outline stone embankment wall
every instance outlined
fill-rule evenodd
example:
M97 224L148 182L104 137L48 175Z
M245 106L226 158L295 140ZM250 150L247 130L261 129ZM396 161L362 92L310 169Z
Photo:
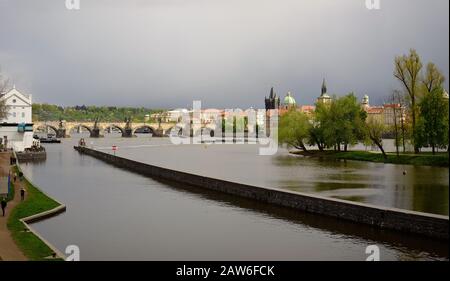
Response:
M277 205L317 214L324 215L355 222L371 225L376 227L411 233L423 235L430 237L448 240L449 236L449 217L445 216L371 205L301 193L288 191L275 188L267 188L248 185L202 176L164 168L139 162L84 147L73 147L81 153L86 154L113 165L122 168L144 175L149 176L214 190Z

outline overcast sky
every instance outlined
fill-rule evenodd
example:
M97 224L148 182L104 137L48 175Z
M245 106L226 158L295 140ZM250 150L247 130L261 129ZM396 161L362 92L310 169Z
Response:
M342 95L353 91L360 97L368 93L372 104L380 103L393 89L400 86L393 78L393 60L396 55L407 53L410 48L416 48L424 62L433 61L449 78L449 0L381 0L381 10L367 10L364 0L118 0L81 0L81 10L66 10L65 0L0 0L0 65L3 75L9 77L19 90L33 95L34 101L66 105L84 104L145 106L150 107L190 107L194 99L201 99L204 107L263 107L264 96L268 94L271 86L283 97L290 90L299 104L313 104L320 93L322 78L326 78L330 94Z

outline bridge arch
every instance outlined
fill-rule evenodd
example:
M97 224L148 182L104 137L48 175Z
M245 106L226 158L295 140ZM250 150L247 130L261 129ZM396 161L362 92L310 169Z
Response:
M118 125L114 124L108 124L110 125L106 125L103 129L103 130L105 134L107 130L111 128L115 128L119 130L122 135L124 133L124 129Z
M133 135L137 132L135 131L139 129L143 129L145 128L149 129L152 135L155 135L156 129L153 127L149 125L140 125L142 126L138 126L134 127L132 131L132 135Z
M54 126L46 124L42 124L42 125L37 126L35 130L44 129L46 133L47 131L48 127L49 128L54 131L55 134L58 134L58 129Z
M82 124L76 124L76 125L66 128L68 131L69 134L72 130L76 129L74 130L80 130L78 129L83 128L86 129L91 135L93 127L92 129L91 127L90 127L86 125Z

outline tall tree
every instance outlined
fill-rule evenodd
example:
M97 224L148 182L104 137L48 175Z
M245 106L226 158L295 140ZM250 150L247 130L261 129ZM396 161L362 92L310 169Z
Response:
M401 113L401 107L400 103L397 103L398 96L401 95L401 92L397 90L394 90L391 95L390 98L390 102L393 107L392 106L393 114L393 124L394 138L396 150L396 154L398 158L399 155L400 135L399 124L399 120L402 118Z
M420 133L421 131L420 145L427 146L431 146L433 154L435 154L436 148L448 146L448 132L449 128L448 119L449 109L448 100L444 99L443 94L443 90L440 86L424 96L420 104Z
M367 136L373 144L374 144L379 148L382 153L384 158L387 159L387 156L384 150L382 142L382 136L385 130L385 126L379 119L373 118L368 118L365 129L367 134Z
M415 153L419 153L419 147L415 140L417 138L416 131L417 105L417 99L419 92L418 88L420 77L420 72L423 66L420 58L415 49L411 49L409 55L397 56L394 62L395 67L394 70L394 75L402 84L409 96L411 104L412 129L413 141L414 149Z
M425 94L430 93L436 89L442 87L444 82L445 82L445 78L444 76L434 63L431 62L427 64L426 69L425 75L422 77L421 81L425 89Z
M278 134L279 140L280 143L284 143L288 145L302 150L307 151L305 144L309 136L309 131L311 125L308 118L304 113L297 111L293 108L283 115L280 118Z
M342 144L344 151L347 151L349 145L353 145L363 139L364 133L363 129L365 125L366 113L361 107L356 97L353 93L347 95L334 100L329 104L318 103L316 109L317 113L316 118L323 132L323 136L328 147L334 146L336 150L340 151Z
M6 100L2 100L1 102L0 100L0 120L6 118L8 115L9 108L6 106L5 101ZM8 85L8 80L6 80L2 75L0 70L0 95L6 92Z

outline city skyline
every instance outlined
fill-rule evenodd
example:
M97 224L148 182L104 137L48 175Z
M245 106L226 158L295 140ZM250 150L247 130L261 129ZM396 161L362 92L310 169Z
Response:
M157 1L147 2L135 0L132 5L113 1L81 1L81 9L77 11L66 10L63 1L43 1L36 3L21 1L0 1L0 25L8 27L1 30L0 57L1 72L24 93L32 94L35 101L68 106L77 104L142 106L156 108L190 107L193 100L201 100L205 107L234 108L264 107L263 97L268 95L271 87L283 98L289 90L299 104L313 104L319 95L323 77L327 80L329 94L344 95L352 91L360 98L367 94L373 104L381 104L391 90L402 87L392 74L394 56L408 53L410 48L415 48L421 56L424 64L433 61L446 77L445 87L448 91L449 64L448 1L382 1L381 10L367 10L364 1L341 1L334 3L327 1L213 1ZM392 30L393 22L398 28Z

